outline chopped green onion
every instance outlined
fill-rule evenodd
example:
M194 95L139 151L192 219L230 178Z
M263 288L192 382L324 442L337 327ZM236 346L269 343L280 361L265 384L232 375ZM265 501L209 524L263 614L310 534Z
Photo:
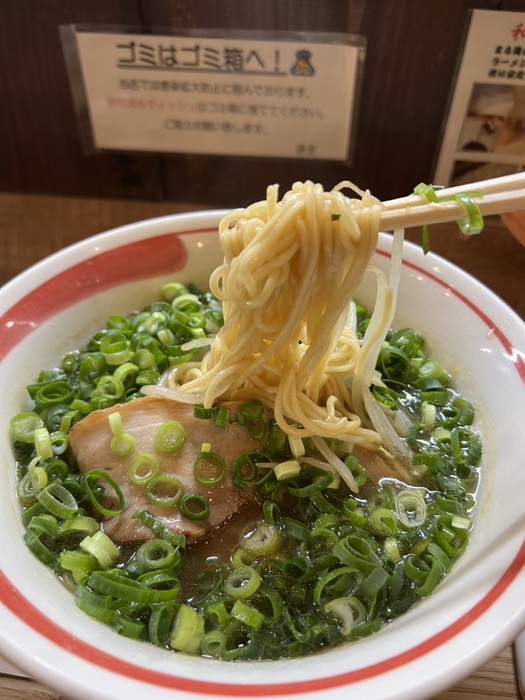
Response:
M231 573L224 583L224 592L232 598L237 599L244 599L249 597L255 593L261 584L261 576L253 567L240 567Z
M427 508L425 500L420 491L405 489L397 494L396 499L396 505L397 515L400 521L406 526L412 528L419 527L426 521L427 513Z
M423 428L427 431L431 431L435 426L437 410L435 405L431 403L427 402L423 402L422 406L422 410L423 416L422 415L423 423Z
M96 384L96 388L95 392L103 398L116 401L124 395L125 389L123 382L115 377L114 375L105 375L95 380Z
M162 297L166 302L170 303L174 300L176 296L187 293L187 288L180 283L173 282L171 283L167 283L162 289Z
M62 538L74 534L85 534L92 535L99 530L99 523L92 517L81 515L75 515L65 520L61 525L59 533Z
M231 616L248 626L258 630L260 629L265 619L264 615L252 607L239 600L236 601L231 611Z
M316 604L324 607L329 601L333 599L333 595L330 595L330 589L343 579L345 588L353 592L357 591L363 580L363 574L354 567L350 566L346 566L333 569L321 576L315 587L313 597ZM327 592L325 596L325 588Z
M432 530L436 544L450 557L455 557L464 551L468 543L469 536L467 530L463 528L456 528L452 526L452 517L448 515L443 515L439 517Z
M171 648L190 654L195 654L199 649L205 630L205 619L192 608L183 603L180 607L174 622L169 644Z
M360 537L350 535L340 540L333 548L333 553L343 564L352 567L359 571L367 574L374 570L378 564L374 559L374 553L369 543L364 539Z
M352 596L335 598L324 606L325 612L330 613L337 616L341 619L343 624L340 630L342 636L348 637L354 628L366 621L366 611L364 605L356 598Z
M216 426L222 429L226 429L229 423L230 413L230 409L220 406L215 423Z
M460 529L469 530L472 524L470 518L462 517L458 515L454 515L452 519L451 526L456 529Z
M123 512L125 507L125 501L123 493L117 482L108 474L104 471L99 469L95 469L87 472L83 475L81 482L88 497L95 509L105 516L116 516ZM104 507L97 498L93 489L94 484L100 480L105 482L112 488L118 499L119 504L117 509L111 510Z
M159 475L150 480L147 484L145 489L146 495L150 501L158 505L168 507L178 504L182 497L183 491L183 485L177 477L170 475Z
M213 630L206 633L202 638L200 649L201 653L205 656L208 656L214 658L219 658L226 647L228 638L226 634L219 630Z
M472 404L464 399L460 397L455 397L451 405L458 410L460 414L460 421L462 425L472 425L474 418L474 408Z
M42 410L58 404L68 404L73 398L74 394L74 390L71 386L68 381L62 380L53 381L39 388L33 398L34 399L37 410Z
M59 518L68 518L74 515L78 510L78 506L77 502L70 492L63 486L57 482L51 482L38 494L37 499L49 512Z
M224 478L226 471L226 464L224 460L220 455L207 451L202 451L195 460L194 465L194 474L196 481L204 485L215 485L220 483Z
M58 557L47 548L40 540L35 533L29 530L24 533L24 539L29 549L40 561L53 570L59 570L59 562Z
M32 411L20 413L13 417L10 422L12 437L16 440L28 443L34 443L34 436L35 430L40 429L44 427L44 421L38 414Z
M34 516L31 520L27 528L31 530L39 537L45 534L45 535L54 540L58 537L60 528L56 517L50 514L44 513L43 514Z
M308 527L299 521L288 517L282 517L282 526L285 533L291 537L298 540L302 542L307 542L310 536L310 531Z
M140 639L143 637L146 627L144 623L133 619L118 609L109 623L109 627L111 628L120 635L133 639Z
M188 494L183 497L180 505L180 509L183 516L191 520L203 520L208 517L210 510L210 504L208 499L202 495L194 494ZM198 510L194 510L196 506Z
M71 572L76 583L78 583L92 572L98 565L97 559L92 555L78 550L70 551L65 550L60 553L60 563L62 568Z
M68 447L69 442L67 436L64 432L60 431L55 431L50 434L50 438L52 449L53 455L61 455L65 453Z
M167 541L160 539L156 539L143 543L136 552L136 559L141 563L145 565L148 570L164 569L170 567L175 560L175 548Z
M275 526L265 522L258 523L256 530L248 536L244 538L243 545L247 551L257 556L266 556L274 553L279 549L281 538L278 530Z
M170 569L156 570L148 571L137 578L138 582L152 590L151 603L173 603L179 596L181 586L179 578L174 571L173 565ZM175 567L180 568L179 564L176 560L181 557L178 551L175 554Z
M46 427L34 429L34 441L36 450L38 455L42 461L50 458L54 456L49 432Z
M129 480L136 485L140 486L144 486L149 483L152 479L159 475L161 467L160 463L156 457L150 453L141 453L134 457L130 464L127 473Z
M118 410L108 415L108 420L111 432L112 432L113 436L117 437L125 433L121 414Z
M484 224L482 215L478 204L472 200L472 196L482 196L481 193L473 192L471 193L463 193L444 198L442 201L449 200L455 200L461 203L465 209L466 217L457 220L458 225L463 234L468 235L478 234L483 228Z
M80 548L85 552L94 556L103 568L107 568L111 566L120 555L120 551L108 536L100 530L93 535L85 537L80 543Z
M133 451L135 444L134 438L128 433L123 433L123 434L116 436L111 440L110 447L113 454L120 457L125 456L129 454Z
M200 419L216 419L219 413L219 409L216 405L209 408L205 408L202 404L194 404L194 417Z
M288 440L291 452L294 457L297 458L301 457L305 455L305 447L302 439L297 437L288 436Z
M250 399L242 404L237 413L237 422L241 425L245 425L255 421L263 416L264 408L262 402L258 399Z
M151 642L158 646L164 647L168 645L171 633L176 608L172 605L168 604L153 608L148 624L148 635Z
M223 628L231 621L231 617L227 610L223 600L217 600L206 607L204 612L206 617L221 628Z
M400 562L402 558L399 549L398 543L395 537L388 537L384 543L384 552L386 556L396 563Z
M37 466L32 463L28 467L28 474L32 487L32 491L33 495L37 497L40 492L45 488L48 482L48 477L46 469L40 466Z
M378 594L388 580L390 576L382 566L378 566L367 575L361 583L360 590L367 598L371 599Z
M373 530L380 536L389 537L397 533L397 517L394 512L387 508L379 508L374 511L370 517L370 524Z
M295 460L289 460L284 462L283 462L274 467L274 472L276 477L278 481L281 481L289 479L293 479L301 473L301 466L299 462Z
M428 202L436 202L438 199L434 185L428 185L425 183L421 182L413 190L414 194L423 196Z
M422 243L421 243L424 254L427 255L430 250L430 245L428 227L426 224L422 226Z
M446 385L450 381L450 377L448 374L440 364L434 361L427 361L419 368L419 379L435 379L443 385Z
M428 545L428 553L435 557L435 558L440 564L442 569L445 574L449 572L452 566L452 563L449 557L441 547L434 542Z
M163 525L163 523L146 510L137 510L131 517L139 520L156 534L160 538L169 542L175 547L180 547L185 548L186 544L186 539L184 535L173 532Z
M156 432L155 441L157 448L166 453L172 453L178 451L184 443L186 438L186 432L181 424L174 420L168 420L163 423Z
M147 605L151 599L152 591L138 582L131 579L117 569L110 571L94 571L89 577L87 583L89 587L100 593L130 602L136 603L140 605Z

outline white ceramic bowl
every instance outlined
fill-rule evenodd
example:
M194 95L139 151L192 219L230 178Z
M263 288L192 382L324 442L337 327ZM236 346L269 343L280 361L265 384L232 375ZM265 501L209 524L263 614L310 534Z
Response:
M127 700L193 698L251 698L266 697L337 700L353 696L374 700L422 698L432 696L467 675L511 641L525 624L525 517L525 325L489 291L459 269L431 254L425 257L414 245L406 244L396 326L409 325L425 333L433 355L453 371L458 389L475 404L484 440L484 469L474 531L468 550L436 592L374 636L323 654L295 660L231 663L184 656L120 637L76 608L71 593L25 548L19 506L15 497L14 462L8 439L8 419L28 405L25 388L43 367L53 367L66 351L80 346L113 313L126 313L156 299L162 283L173 279L205 286L210 272L221 259L216 232L220 211L167 217L126 226L79 243L48 258L6 285L0 292L0 378L2 389L0 413L2 488L0 492L0 652L36 679L77 700ZM382 234L374 262L385 269L388 265L390 237ZM366 281L359 294L365 304L373 298L373 287Z

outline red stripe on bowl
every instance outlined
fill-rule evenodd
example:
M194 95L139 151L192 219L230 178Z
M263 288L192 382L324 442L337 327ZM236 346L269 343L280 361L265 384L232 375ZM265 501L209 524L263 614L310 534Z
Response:
M505 335L478 306L453 287L442 279L420 268L416 265L403 259L403 265L412 269L432 280L452 293L476 314L499 341L507 353L509 358L513 363L523 383L525 384L525 359L512 345ZM377 253L386 257L390 257L390 253L378 250Z
M0 571L0 601L20 619L51 642L86 661L110 671L138 681L165 688L188 692L230 697L265 697L279 695L290 695L327 690L363 681L399 668L429 653L456 636L482 616L498 599L514 580L525 564L525 541L510 566L487 594L470 610L452 624L423 642L399 654L377 663L348 672L311 680L286 683L238 684L203 681L159 672L127 662L90 645L71 634L48 618L27 600L22 595L8 580Z
M402 653L380 662L349 672L307 681L289 683L239 684L202 681L159 672L127 662L90 645L63 629L33 606L0 570L0 601L15 615L31 628L56 645L86 661L123 676L161 687L225 697L290 695L331 689L365 680L398 668L427 654L452 639L477 620L499 599L525 565L525 541L513 561L490 591L466 613L452 624L423 642ZM168 234L120 247L64 271L22 299L0 318L0 330L5 328L6 319L21 324L24 332L18 337L13 332L8 342L4 339L0 340L0 359L35 327L55 313L97 292L127 282L182 269L187 261L177 256L177 250L186 251L177 234ZM444 287L469 307L487 326L504 348L525 385L525 364L504 333L470 300L442 279L405 260L403 264ZM97 272L96 281L83 288L74 285L74 293L63 288L70 281L74 281L79 269L85 274L93 271L95 261L102 266ZM214 231L214 228L182 232L186 234ZM169 263L165 244L168 240L172 242ZM43 311L42 299L37 296L44 289L47 293ZM122 250L129 258L127 264L120 264ZM136 261L135 256L145 256L145 261ZM375 251L389 258L389 252ZM116 261L116 267L111 268L110 260ZM174 269L174 263L181 265Z
M30 292L0 317L0 360L33 330L53 315L93 295L118 285L177 272L185 268L187 262L187 248L179 236L188 234L216 232L216 227L176 233L170 233L134 242L100 253L65 270L45 282Z

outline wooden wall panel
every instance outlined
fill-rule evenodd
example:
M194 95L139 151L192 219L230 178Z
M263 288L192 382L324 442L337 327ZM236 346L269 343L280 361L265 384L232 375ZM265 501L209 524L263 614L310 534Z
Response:
M248 3L237 0L228 0L167 3L163 0L142 0L145 23L185 27L207 26L258 27L269 29L348 31L363 34L368 43L364 82L358 118L357 144L353 166L316 161L194 156L172 156L165 159L167 197L189 197L210 205L227 206L246 203L263 197L267 183L279 182L285 190L296 180L313 179L329 187L344 179L350 179L383 199L409 193L418 182L430 179L451 83L471 7L496 10L501 3L491 0L419 0L378 0L303 2L276 0Z
M330 186L347 177L385 199L407 193L421 180L430 180L451 84L470 9L525 10L525 0L74 0L1 0L0 11L0 190L183 201L221 207L244 204L264 196L266 185L277 181L286 189L296 180L309 178ZM161 156L124 153L82 156L57 28L62 23L143 25L146 30L169 27L348 31L366 36L368 43L364 85L359 109L357 141L353 165L304 160L171 155Z
M107 155L84 156L81 150L58 31L58 25L71 23L140 24L140 7L136 0L24 0L1 0L0 5L0 190L8 191L52 193L66 195L155 198L164 196L159 184L157 159L151 156Z

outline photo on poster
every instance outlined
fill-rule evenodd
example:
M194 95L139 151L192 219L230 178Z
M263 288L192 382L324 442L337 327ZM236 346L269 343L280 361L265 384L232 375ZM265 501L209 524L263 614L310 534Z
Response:
M442 136L432 181L443 186L464 184L525 170L525 12L509 12L497 10L472 10L469 15L470 19L455 81L451 87L448 109L443 122Z
M457 152L472 152L496 154L508 156L516 156L519 163L525 152L525 86L517 85L505 85L482 83L475 83L473 87L470 98L457 143Z

